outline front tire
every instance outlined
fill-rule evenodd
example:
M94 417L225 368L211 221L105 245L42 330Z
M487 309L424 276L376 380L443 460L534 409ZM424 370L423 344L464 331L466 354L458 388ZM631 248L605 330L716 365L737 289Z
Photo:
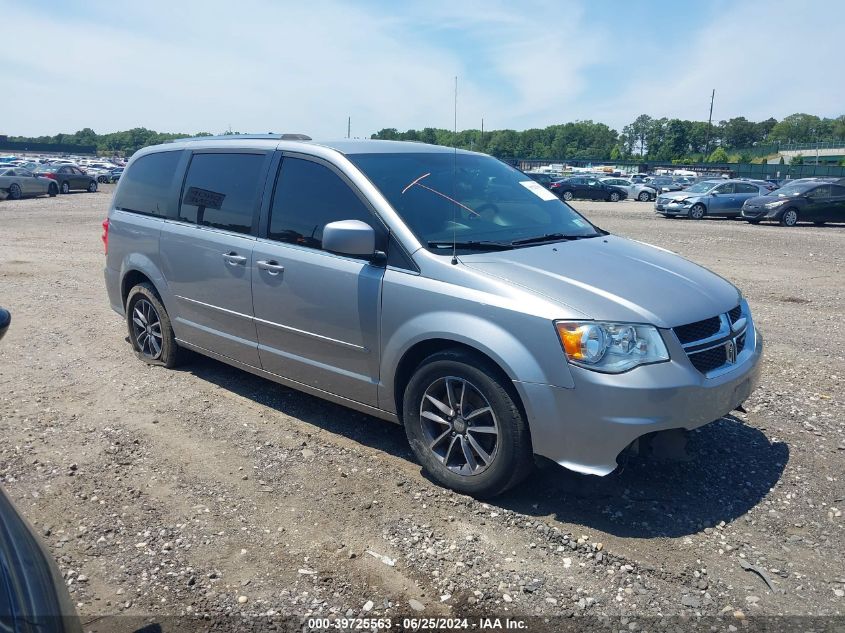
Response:
M650 201L651 197L649 193L646 191L641 191L638 196L638 200L642 202L646 202Z
M689 217L695 220L699 220L703 219L706 213L706 210L704 206L700 204L696 204L690 209Z
M53 183L49 185L48 190L48 195L51 197L55 197L58 195L59 189L58 191L58 186L54 183Z
M616 192L612 192L609 196L609 201L612 202L618 202L620 199L620 194Z
M462 493L477 497L491 497L499 494L523 480L532 471L533 454L528 426L516 402L517 398L511 386L487 360L464 350L447 350L427 357L416 370L406 388L403 403L403 421L410 445L421 466L437 483Z
M150 365L158 365L170 368L175 367L181 359L181 349L176 342L170 319L153 286L148 283L142 283L133 287L128 294L126 305L127 324L130 342L138 358Z
M798 221L798 213L796 209L792 208L785 210L780 219L780 225L786 227L792 227L796 225Z

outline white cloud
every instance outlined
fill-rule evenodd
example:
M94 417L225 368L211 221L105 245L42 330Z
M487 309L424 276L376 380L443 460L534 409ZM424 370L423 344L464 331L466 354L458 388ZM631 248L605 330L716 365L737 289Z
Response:
M538 127L587 117L619 128L644 111L657 116L705 119L710 88L717 89L715 120L741 115L756 119L802 111L838 114L845 102L845 82L836 76L840 44L833 35L845 22L845 2L832 2L819 12L789 2L752 2L719 5L718 19L691 21L667 33L652 33L638 39L620 36L626 16L613 23L599 19L580 2L513 3L506 0L439 1L390 5L324 0L279 3L266 0L119 3L98 1L79 4L48 5L0 0L5 32L0 57L5 89L0 105L0 133L32 135L71 132L86 126L102 132L141 126L164 131L219 132L230 126L238 131L300 131L319 137L345 136L347 115L352 117L353 135L365 136L381 128L453 127L453 76L460 76L458 127L477 127L484 116L487 129ZM594 67L612 62L633 68L608 97L592 94L604 78Z

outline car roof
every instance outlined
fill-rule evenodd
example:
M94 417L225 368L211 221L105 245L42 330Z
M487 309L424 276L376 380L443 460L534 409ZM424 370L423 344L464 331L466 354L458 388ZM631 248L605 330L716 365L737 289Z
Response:
M330 149L345 155L371 153L456 153L474 155L479 153L449 147L413 141L405 141L362 139L314 140L302 134L268 134L266 135L228 135L212 137L194 137L175 140L161 145L151 146L138 151L138 156L149 151L197 148L211 149L224 148L251 148L276 149L292 151L317 146Z

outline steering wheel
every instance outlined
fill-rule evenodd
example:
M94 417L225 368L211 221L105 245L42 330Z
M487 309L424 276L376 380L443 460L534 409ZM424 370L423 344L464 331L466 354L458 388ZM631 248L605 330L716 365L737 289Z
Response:
M487 202L474 209L478 215L469 216L474 220L485 219L491 221L493 221L500 211L499 207L495 203Z

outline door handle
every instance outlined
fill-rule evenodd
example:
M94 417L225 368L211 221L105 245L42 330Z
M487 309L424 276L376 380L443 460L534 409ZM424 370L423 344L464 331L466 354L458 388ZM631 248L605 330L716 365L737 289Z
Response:
M274 260L266 261L268 260L260 260L256 262L257 267L268 272L268 274L273 275L277 275L284 271L284 267Z
M234 252L223 253L223 259L228 263L233 266L238 265L244 265L248 258L241 256Z

